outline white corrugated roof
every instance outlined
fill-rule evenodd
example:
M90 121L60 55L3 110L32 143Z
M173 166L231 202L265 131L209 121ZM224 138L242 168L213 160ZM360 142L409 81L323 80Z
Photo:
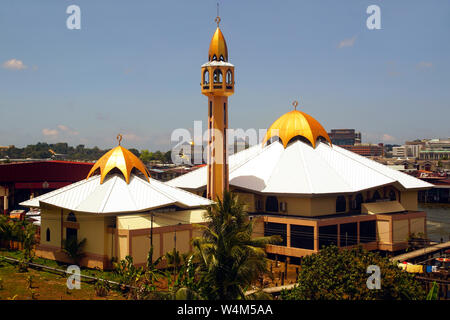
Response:
M255 191L265 193L304 194L305 195L356 192L389 184L398 183L406 189L429 188L433 185L423 181L337 146L333 146L320 142L315 148L301 141L296 141L285 147L277 141L267 146L258 145L238 153L229 156L230 185ZM205 186L207 178L207 167L205 166L167 182L168 185L188 189L197 189Z
M33 207L39 207L41 203L49 204L74 211L103 214L109 213L140 212L167 206L172 205L177 205L181 207L190 208L200 207L211 204L210 200L198 196L186 191L169 186L159 181L152 179L148 182L133 174L128 185L122 175L114 174L106 178L103 184L100 184L100 176L96 175L86 180L83 180L21 203L22 206Z

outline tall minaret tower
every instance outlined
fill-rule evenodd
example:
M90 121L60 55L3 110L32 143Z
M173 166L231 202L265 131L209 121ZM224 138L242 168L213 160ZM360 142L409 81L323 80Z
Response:
M217 28L212 38L209 49L208 62L201 66L202 77L201 86L202 90L202 94L208 96L208 126L209 130L208 155L207 161L208 165L207 198L214 200L218 197L222 199L223 192L229 188L226 131L228 127L228 97L234 93L234 66L228 62L228 55L227 46L223 35L219 27L220 19L218 15L215 20L217 24Z

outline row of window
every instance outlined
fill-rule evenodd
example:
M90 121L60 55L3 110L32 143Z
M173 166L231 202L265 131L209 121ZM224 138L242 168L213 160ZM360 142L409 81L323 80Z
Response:
M355 245L358 243L367 243L376 241L376 220L359 222L360 228L359 239L357 232L357 226L358 222L355 222L340 224L340 230L339 235L340 240L339 245L342 247ZM314 226L290 225L290 247L310 250L314 250ZM338 229L337 225L330 225L328 226L322 226L318 228L318 240L319 249L331 245L338 245ZM280 246L287 246L287 224L267 222L264 225L264 236L280 235L283 242L276 244Z
M213 83L221 84L223 81L223 75L221 70L219 69L215 69L213 75ZM233 81L232 74L231 70L228 70L226 74L226 84L228 85L232 85ZM209 84L209 71L207 70L205 70L203 74L203 84L205 85Z
M278 200L276 196L267 196L265 204L266 211L275 212L279 212L280 210L280 205L284 203L279 204ZM345 196L338 196L336 199L336 212L338 213L347 212L347 200ZM351 204L351 210L360 211L361 209L361 205L364 201L362 193L358 193L355 198ZM366 199L366 202L375 202L381 199L381 194L376 190L371 199ZM389 201L396 201L396 194L394 190L390 190L388 194ZM257 204L257 210L263 210L260 205ZM282 211L286 211L285 207Z

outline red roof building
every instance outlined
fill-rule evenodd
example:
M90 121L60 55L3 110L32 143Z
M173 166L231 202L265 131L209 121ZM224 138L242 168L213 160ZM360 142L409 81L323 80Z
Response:
M63 161L47 161L42 161L18 162L0 164L0 212L7 213L9 209L14 209L19 208L18 203L26 200L32 197L43 194L52 190L60 188L86 178L89 171L94 163Z

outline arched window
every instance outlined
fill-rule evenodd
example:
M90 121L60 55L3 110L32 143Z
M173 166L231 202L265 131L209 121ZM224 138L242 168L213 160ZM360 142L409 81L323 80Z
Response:
M363 202L363 195L360 193L358 193L355 198L355 210L360 211L361 211L361 205Z
M75 214L72 212L71 212L68 214L67 221L73 222L77 222L77 220Z
M389 198L391 201L395 201L396 199L396 194L394 190L390 190L389 194Z
M336 212L345 212L346 210L346 198L343 196L338 196L336 200Z
M223 55L220 55L220 56L219 60L222 61L224 61L224 59Z
M229 85L233 84L232 83L232 74L231 70L228 70L226 76L226 83Z
M373 193L372 201L375 202L381 198L381 197L378 191L375 191L374 195Z
M206 84L204 85L209 84L209 71L207 70L205 70L203 74L203 83Z
M50 242L50 238L51 240L50 235L50 230L48 227L46 230L46 241L49 242Z
M215 56L214 54L212 60L215 61L217 60L216 54Z
M223 77L222 73L220 69L216 69L214 72L214 83L222 83L223 79Z
M278 202L277 197L273 196L268 196L266 200L266 205L265 203L266 211L277 212L279 211L278 206Z

